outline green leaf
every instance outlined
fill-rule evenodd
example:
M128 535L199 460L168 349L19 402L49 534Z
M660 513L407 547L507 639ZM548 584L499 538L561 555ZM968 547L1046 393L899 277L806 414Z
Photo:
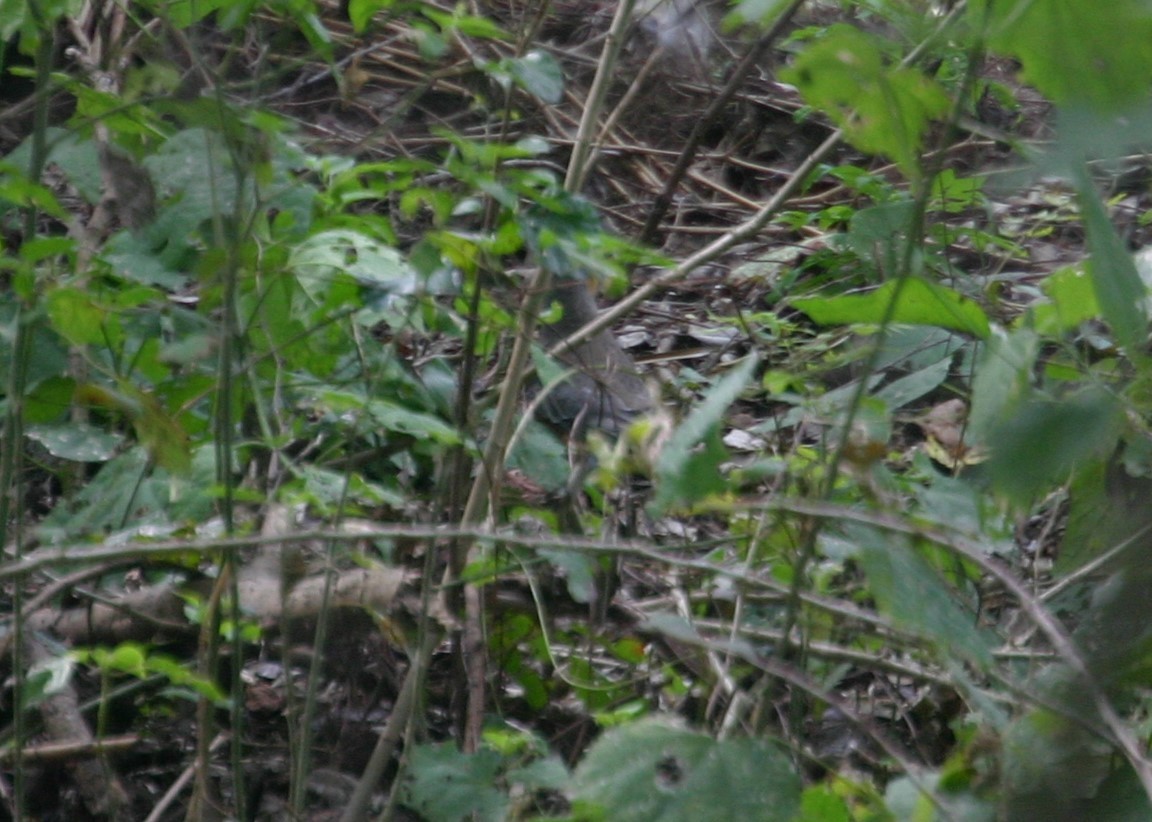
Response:
M136 396L141 412L131 419L139 441L148 451L155 463L175 475L186 475L191 467L191 457L188 436L178 420L174 417L151 395L131 389Z
M146 653L140 645L126 642L121 644L111 651L98 658L101 667L133 675L142 678L148 673L145 663Z
M699 822L703 820L754 820L766 822L792 820L800 807L801 782L787 757L766 740L742 738L719 741L683 728L665 718L649 718L621 727L608 730L594 743L576 770L573 788L574 797L601 810L612 822Z
M1021 79L1039 89L1047 97L1061 105L1073 104L1111 111L1145 100L1152 80L1152 62L1149 58L1149 45L1152 41L1152 15L1145 0L1110 0L1106 2L1084 2L1080 0L972 0L967 11L977 31L986 26L992 50L1019 58L1022 65Z
M792 301L794 306L808 315L813 321L824 325L897 323L935 326L965 333L984 340L990 334L989 318L978 304L953 290L913 277L890 281L865 294L799 298Z
M568 451L560 439L545 426L534 420L529 420L522 435L516 440L507 460L508 467L523 471L526 476L540 485L547 491L556 492L566 487L571 473Z
M463 819L502 822L506 819L507 797L494 786L502 765L502 756L491 750L483 749L474 754L464 754L458 751L453 742L437 745L421 745L411 751L407 777L403 790L406 803L421 814L428 822L459 822Z
M1117 442L1123 421L1121 405L1115 397L1102 390L1087 389L1066 400L1060 401L1037 398L1026 402L991 430L987 441L993 451L986 466L995 486L1016 503L1027 504L1056 485L1066 482L1074 469L1110 452Z
M894 380L875 392L872 396L883 401L889 410L895 411L925 396L944 382L950 372L952 363L950 358L946 358L907 375Z
M59 287L51 290L45 298L46 309L53 329L74 345L101 345L106 341L105 331L108 314L104 308L95 304L89 291L68 287Z
M1086 169L1082 165L1078 167L1077 184L1079 200L1091 256L1087 269L1104 318L1111 326L1119 342L1131 352L1136 352L1147 337L1148 319L1146 304L1148 292L1137 270L1135 262L1115 230L1097 194Z
M523 56L506 61L502 66L508 73L515 83L544 102L555 105L563 99L564 80L561 66L550 53L539 50L532 50Z
M851 822L852 817L844 798L837 794L833 786L827 783L819 783L806 788L802 795L800 813L796 818L795 822Z
M733 11L725 19L725 28L730 29L746 23L757 23L767 27L790 0L739 0L734 5Z
M1038 708L1017 718L1003 736L1001 778L998 794L1004 819L1057 819L1071 807L1083 808L1085 800L1097 795L1112 766L1111 762L1115 755L1110 746L1072 720ZM1068 697L1053 692L1052 677L1032 685L1032 693L1049 705ZM1094 713L1082 696L1064 709L1072 713ZM1095 820L1105 818L1089 813L1076 818ZM1123 819L1134 820L1149 818L1139 815ZM1055 685L1063 691L1068 686Z
M730 456L720 438L720 425L728 408L748 385L758 361L755 357L748 357L729 372L710 390L706 398L675 431L659 455L655 468L656 495L651 507L657 512L663 512L673 505L689 505L711 494L723 492L725 485L718 466Z
M953 590L933 567L900 536L861 526L846 528L847 538L857 546L859 560L868 577L869 587L880 607L899 627L934 641L938 647L985 668L992 663L990 643L975 626L976 615L959 603Z
M357 473L343 473L312 465L302 465L297 469L303 481L303 499L326 510L342 504L359 503L368 506L388 505L398 509L403 508L406 499L402 495L386 488L379 484L369 482Z
M899 269L899 257L907 241L908 227L913 224L915 204L909 200L897 200L858 210L852 215L846 239L853 250L866 259L871 258L879 270L894 271Z
M30 425L25 430L26 436L42 445L52 454L57 457L78 462L103 462L113 457L125 439L121 435L107 432L86 423L78 423L56 425Z
M45 140L48 147L48 161L58 166L88 203L96 204L102 195L102 175L95 143L61 128L48 128L45 134ZM31 156L32 140L28 138L4 158L4 162L23 172L28 168ZM55 216L62 216L57 205L52 212ZM0 198L5 198L2 188Z
M417 294L423 290L424 280L407 262L399 251L363 233L349 229L334 229L315 234L296 247L289 260L289 266L297 272L300 287L315 305L325 306L333 295L333 289L340 284L340 275L350 276L373 293L392 296Z
M992 427L1011 413L1031 395L1033 371L1039 351L1039 337L1029 328L1017 328L1006 334L999 331L987 339L973 383L972 406L969 416L969 428L974 441L981 442L986 440Z
M561 571L569 593L573 601L584 604L593 602L596 594L596 564L592 558L582 553L560 549L542 549L538 551L540 556Z
M844 131L847 140L863 151L887 156L896 162L910 179L919 176L919 162L923 147L923 138L931 121L946 114L950 105L948 96L939 85L915 69L886 66L883 54L871 36L851 26L835 25L830 28L826 37L805 50L790 68L780 72L781 80L796 85L807 102L827 113Z
M186 29L226 5L230 0L144 0L142 5L151 13L159 16L176 29Z
M1031 326L1041 335L1058 335L1078 327L1081 323L1098 316L1100 312L1093 280L1084 266L1076 266L1058 270L1047 277L1040 287L1049 300L1033 304L1019 321L1019 325Z
M370 400L367 404L366 409L373 419L383 430L410 435L421 440L430 440L452 446L461 442L460 434L450 425L432 415L412 410L403 406L383 400Z
M348 11L349 19L353 26L354 30L357 34L363 33L377 11L391 9L395 3L395 0L351 0L348 4Z

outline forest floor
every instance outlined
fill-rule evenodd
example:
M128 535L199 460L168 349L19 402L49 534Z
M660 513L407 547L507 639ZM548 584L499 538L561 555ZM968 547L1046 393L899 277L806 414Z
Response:
M720 35L718 22L702 7L677 14L651 13L633 28L608 96L609 121L583 191L611 233L657 250L667 264L634 266L630 290L706 250L755 216L816 155L816 171L781 207L775 220L659 289L614 325L617 336L658 392L669 419L681 420L737 360L756 350L766 372L825 396L857 384L867 347L859 332L819 327L789 301L799 295L864 287L883 279L885 232L851 222L868 206L892 200L906 187L896 166L830 140L835 131L774 76L796 43L783 37L759 52L745 78L722 96L724 78L748 47L747 37ZM599 733L601 715L636 700L696 724L715 720L732 691L718 684L710 650L640 627L651 614L680 607L722 627L732 616L733 583L700 572L692 563L716 558L735 521L719 514L648 516L646 483L638 480L599 503L599 539L647 540L652 546L700 545L671 564L638 552L622 554L589 604L569 575L507 571L488 590L488 606L502 615L489 638L491 699L505 721L538 737L571 768ZM295 126L294 138L310 155L353 158L362 163L409 158L437 160L448 150L447 131L478 141L548 140L551 152L524 162L563 176L613 9L608 4L561 2L538 20L511 4L488 10L494 22L512 32L533 31L519 53L542 50L563 67L564 96L550 106L522 93L511 96L476 65L513 54L511 43L458 36L430 57L423 29L401 15L361 38L333 7L323 20L336 45L334 62L306 59L298 41L229 43L208 33L203 40L236 79L274 69L279 85L250 96L250 105L275 111ZM248 805L258 819L286 819L295 742L285 716L298 708L313 664L322 659L308 780L308 820L336 819L347 804L401 690L410 649L363 609L338 609L332 616L322 652L312 646L315 618L296 620L286 635L271 625L241 665ZM1012 92L1012 101L987 93L953 133L938 135L930 160L943 179L983 180L982 195L931 212L927 235L947 239L934 248L933 265L1005 323L1035 301L1045 276L1082 260L1087 252L1073 192L1055 180L1023 176L1024 152L1051 137L1050 107L1011 77L1011 65L989 59L980 79ZM174 785L189 778L198 725L194 702L174 701L151 711L147 681L108 693L109 681L92 668L73 673L80 702L98 706L103 737L128 741L109 755L137 818L160 806L156 819L183 819L186 809ZM835 693L870 718L882 718L925 765L940 766L957 743L949 725L962 708L948 677L881 648L836 660ZM926 451L943 476L980 470L961 448L969 374L958 357L946 377L899 408L881 451L887 464L906 467ZM794 456L822 438L826 424L766 392L737 400L724 416L722 439L736 464L754 466L754 455ZM811 777L831 769L880 775L886 766L876 742L835 709L788 719L799 703L782 687L764 702L782 726L801 735ZM1015 546L1000 559L1029 584L1041 584L1059 549L1068 507L1057 495L1016 521ZM423 696L426 740L456 739L467 695L455 649L447 642L433 654ZM30 812L39 820L92 818L75 770L56 768L48 753L26 759ZM1148 228L1137 219L1152 206L1145 179L1136 169L1109 173L1111 216L1133 248L1146 244ZM504 481L509 511L551 499L530 471L517 470ZM560 673L553 655L583 658L588 677L620 685L603 704L570 662ZM431 495L392 515L392 524L439 523ZM173 659L196 654L199 632L174 630L160 647ZM992 589L985 593L980 619L1011 633L1012 608L999 609ZM870 607L868 596L852 603L853 569L840 565L831 586L852 609ZM61 499L52 484L28 495L29 511L45 516ZM423 569L423 552L404 543L393 558L414 577ZM441 342L433 336L408 341L413 370ZM884 386L919 372L894 359L878 371ZM49 609L90 609L89 590L80 586ZM396 245L408 253L424 230L418 219L401 226ZM25 601L61 584L59 576L29 578ZM554 641L523 628L543 611ZM107 577L128 590L140 583L120 571ZM5 153L26 136L8 124ZM607 307L622 293L618 282L599 296ZM543 705L529 685L549 682ZM220 744L213 760L225 770L227 745ZM683 157L689 158L675 186L667 186ZM514 293L519 284L511 278L497 287ZM531 811L550 811L543 795ZM422 818L401 808L395 818ZM830 24L819 15L803 25Z

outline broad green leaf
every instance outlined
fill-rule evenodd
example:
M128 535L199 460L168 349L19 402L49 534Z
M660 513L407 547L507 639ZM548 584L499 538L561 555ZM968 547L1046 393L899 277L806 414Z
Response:
M992 427L1011 413L1032 394L1033 371L1039 351L1039 338L1030 328L1018 328L1006 333L999 330L987 339L973 384L971 410L969 414L969 428L975 441L985 441Z
M1091 256L1087 267L1103 317L1111 326L1119 342L1131 352L1135 353L1147 338L1148 314L1146 307L1148 292L1136 268L1136 264L1113 227L1085 168L1081 164L1077 178L1079 200Z
M936 364L942 361L953 361L957 353L973 348L973 343L961 335L939 328L928 326L895 325L888 327L876 363L877 370L895 369L910 373Z
M561 571L569 594L575 602L585 604L593 602L596 595L596 564L592 558L579 552L556 549L542 549L538 551L540 556Z
M39 380L24 398L24 417L27 423L26 432L31 431L33 426L40 424L51 427L63 420L72 407L76 384L73 379L59 375L65 372L62 359L51 357L54 362L59 362L62 367L47 378ZM7 354L0 347L0 359ZM53 353L46 350L45 355ZM38 350L38 359L42 356Z
M1003 736L1000 785L997 792L1004 819L1023 820L1060 819L1070 807L1085 808L1085 800L1097 795L1112 768L1115 754L1111 747L1073 720L1044 709L1037 708L1017 718ZM1058 704L1068 700L1067 691L1071 690L1066 683L1053 685L1049 672L1041 672L1040 682L1031 686L1040 704ZM1082 694L1063 708L1072 716L1097 716L1093 707ZM1096 821L1105 817L1076 813L1073 818ZM1134 822L1147 816L1123 817Z
M59 458L80 462L103 462L114 456L124 440L122 435L107 432L86 423L79 422L55 425L30 425L25 430L26 436L44 446L50 453Z
M74 345L103 345L106 341L106 325L110 318L104 307L95 305L91 293L87 290L64 286L52 289L45 298L46 309L53 329Z
M767 740L740 738L717 741L662 718L651 718L608 730L593 744L575 772L573 795L614 822L699 822L703 820L755 820L765 822L792 820L800 807L801 783L788 758Z
M218 213L230 213L234 208L238 195L237 179L230 166L229 149L221 135L206 128L187 128L177 132L164 142L155 153L145 158L143 163L155 184L160 197L179 197L174 207L166 210L170 213L169 221L165 221L163 213L158 216L157 223L149 228L148 234L167 241L184 236ZM204 111L194 110L190 114L221 118L220 110L206 107ZM226 123L212 122L222 130L237 131L242 126L233 120ZM238 142L244 134L235 134Z
M80 0L48 0L38 3L37 13L43 24L38 24L37 15L31 13L31 3L26 0L0 0L0 42L8 43L17 32L21 32L20 45L21 51L25 54L34 54L44 29L51 30L58 20L66 16L75 18L79 16L84 5Z
M863 31L847 25L837 25L830 28L827 36L801 53L791 68L780 72L781 79L797 86L806 101L825 112L843 129L848 140L863 151L887 156L896 162L909 178L918 177L924 136L931 121L944 115L950 106L948 96L938 84L915 69L889 66L874 39Z
M571 474L568 451L559 438L538 421L530 420L525 427L523 433L515 442L506 462L510 468L518 469L549 492L558 492L566 486Z
M358 282L398 294L414 294L420 289L422 281L397 250L363 233L350 229L333 229L315 234L297 246L290 257L289 266L300 274L300 284L314 299L322 300L336 273L345 272L355 277Z
M312 465L302 465L297 470L304 482L304 500L323 507L334 507L344 503L361 504L367 506L377 506L384 504L399 509L404 507L405 500L404 496L377 483L368 482L359 473L343 473Z
M799 815L795 818L795 822L851 822L852 818L846 800L835 791L833 785L829 782L822 782L810 786L805 789L802 795Z
M1089 106L1098 110L1113 111L1146 100L1152 77L1152 10L1144 0L1109 0L1105 2L1086 2L1082 0L972 0L968 12L976 30L986 29L992 50L1020 58L1023 79L1059 105Z
M27 0L0 0L0 42L8 43L16 33L25 25L28 14L28 5Z
M483 822L504 822L509 799L495 787L502 764L502 757L492 750L483 749L473 754L465 754L458 751L454 742L436 745L421 745L411 750L403 791L405 802L429 822L459 822L464 819L479 820Z
M1115 447L1123 420L1120 403L1114 396L1102 390L1087 389L1063 401L1035 398L1021 405L991 429L987 441L992 453L986 466L995 486L1015 502L1025 504L1068 480L1074 469L1108 453Z
M213 513L212 485L215 475L213 448L209 445L198 449L192 462L193 471L187 478L175 478L165 471L154 468L148 452L142 447L132 448L103 464L96 475L80 491L58 505L39 525L36 532L44 542L53 543L99 534L103 537L119 532L132 533L146 525L152 530L167 523L199 523L207 520Z
M1127 438L1121 451L1108 453L1099 458L1078 467L1068 487L1068 512L1066 528L1054 567L1054 575L1059 578L1078 569L1108 551L1137 538L1134 549L1123 555L1142 563L1143 554L1140 549L1145 543L1144 531L1149 523L1149 501L1152 497L1152 480L1148 474L1150 444L1142 438Z
M406 434L421 440L430 440L444 444L454 445L462 441L459 434L452 426L435 416L414 410L401 405L384 400L370 400L367 404L366 409L376 423L386 431Z
M830 325L898 323L934 326L970 334L980 339L986 338L990 332L989 320L981 307L975 302L948 288L912 276L888 282L868 293L827 297L806 297L793 300L793 305L819 324Z
M1036 303L1023 315L1018 324L1030 326L1042 335L1059 335L1077 327L1082 323L1100 315L1100 309L1097 300L1093 280L1085 266L1076 266L1058 270L1047 277L1041 286L1049 300Z
M730 455L720 439L720 425L728 408L748 385L757 363L756 357L748 357L723 377L709 392L705 399L675 431L659 455L655 468L656 495L652 505L654 511L664 511L673 505L689 505L713 494L722 492L726 486L718 468Z
M938 571L899 535L879 532L869 527L855 526L847 530L847 537L858 546L858 558L868 577L869 589L883 612L890 616L897 626L934 641L938 648L960 655L970 662L985 667L991 664L991 642L975 627L976 615L959 602L953 589L947 584Z
M883 401L889 410L895 411L923 397L941 385L948 376L952 364L950 359L942 359L937 362L927 366L915 372L892 381L875 392L872 396Z
M873 260L877 268L883 271L899 271L899 259L906 243L909 226L913 224L915 205L911 200L896 200L857 210L852 216L846 238L851 248L864 258Z
M48 148L48 161L58 166L88 203L95 204L100 200L103 185L96 146L93 141L84 139L61 128L48 128L45 134L45 141ZM20 174L26 174L31 157L31 139L27 139L4 157L4 163L9 164ZM51 213L55 216L65 216L56 205ZM5 199L4 189L0 187L0 199Z
M24 177L25 169L17 169L5 163L0 165L0 214L12 207L22 208L32 206L45 213L66 220L69 215L56 198L55 194L48 187L29 181Z
M522 57L510 59L502 66L516 83L545 103L556 104L562 100L564 83L563 73L559 64L550 53L540 50L532 50Z
M98 660L102 667L130 674L141 678L145 676L147 672L145 662L146 654L142 647L136 643L124 642L114 649L99 655Z
M532 762L525 766L509 770L506 777L509 782L531 788L559 790L564 790L569 780L569 775L564 763L554 756Z
M172 252L190 247L180 240L186 236L189 226L183 225L171 237L171 243L158 252L151 238L152 234L159 235L170 229L175 231L178 220L175 209L169 209L159 215L157 221L144 232L119 232L109 239L100 253L100 258L121 278L148 285L154 285L176 292L186 286L190 276L186 270L182 270L181 260Z

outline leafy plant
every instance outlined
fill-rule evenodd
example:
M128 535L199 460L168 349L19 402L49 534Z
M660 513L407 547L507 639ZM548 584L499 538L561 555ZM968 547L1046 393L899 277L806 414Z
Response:
M497 19L442 5L352 0L346 25L320 4L137 4L97 37L71 4L0 2L3 79L32 83L27 122L5 112L0 187L0 361L5 426L0 444L0 576L10 587L15 756L33 739L34 715L79 661L99 668L105 697L117 677L156 677L195 700L197 787L188 816L212 803L246 819L253 745L282 734L292 775L261 775L288 815L310 812L317 767L363 769L343 812L363 815L379 785L423 818L752 819L1143 818L1152 795L1152 769L1144 749L1149 640L1143 562L1150 467L1147 262L1115 227L1127 207L1131 236L1143 237L1144 195L1099 190L1110 170L1146 144L1148 17L1136 1L1072 10L1067 4L970 0L937 15L896 0L847 5L841 19L797 18L801 3L737 3L723 49L682 28L703 9L632 25L630 3L620 3L593 78L570 22L505 8ZM618 297L634 279L642 296L669 289L627 332L659 374L660 410L607 440L561 439L516 411L528 370L550 387L569 377L533 333L566 318L552 286L589 286ZM72 604L59 591L130 559L132 584L151 584L154 564L177 559L181 578L204 570L196 649L182 659L133 642L28 665L27 626L58 631ZM1000 176L1016 120L1054 129L1050 145L1011 145L1035 178ZM266 563L275 608L250 614L241 572ZM1025 81L1059 108L1050 124L1028 114ZM232 741L227 779L211 743L225 711ZM783 85L761 83L765 52L778 47ZM1042 272L1026 257L1044 241L1061 261ZM33 798L16 759L13 816ZM1011 119L980 124L980 111L1011 97ZM376 745L346 745L346 728L369 728ZM361 130L339 150L327 142L350 125ZM621 49L631 27L654 47ZM1035 195L1006 201L1005 189L1023 184ZM665 236L661 254L632 240ZM287 651L309 645L306 667Z

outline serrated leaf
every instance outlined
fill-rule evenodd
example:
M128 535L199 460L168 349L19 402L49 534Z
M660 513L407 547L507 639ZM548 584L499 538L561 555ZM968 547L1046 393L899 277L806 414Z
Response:
M990 325L987 315L977 303L948 288L914 277L887 282L868 293L836 296L799 298L792 301L794 306L808 315L813 321L823 325L878 324L885 322L935 326L969 334L980 339L986 338L990 332Z
M602 811L605 818L618 822L699 822L703 820L753 820L771 822L791 820L799 809L801 784L787 757L766 740L741 738L719 741L688 730L665 718L650 718L606 731L592 746L575 772L573 796Z
M405 802L416 810L429 822L459 822L463 819L503 822L508 804L507 797L494 787L503 759L494 751L483 749L473 754L465 754L458 751L453 743L438 745L421 745L412 750L404 788Z

